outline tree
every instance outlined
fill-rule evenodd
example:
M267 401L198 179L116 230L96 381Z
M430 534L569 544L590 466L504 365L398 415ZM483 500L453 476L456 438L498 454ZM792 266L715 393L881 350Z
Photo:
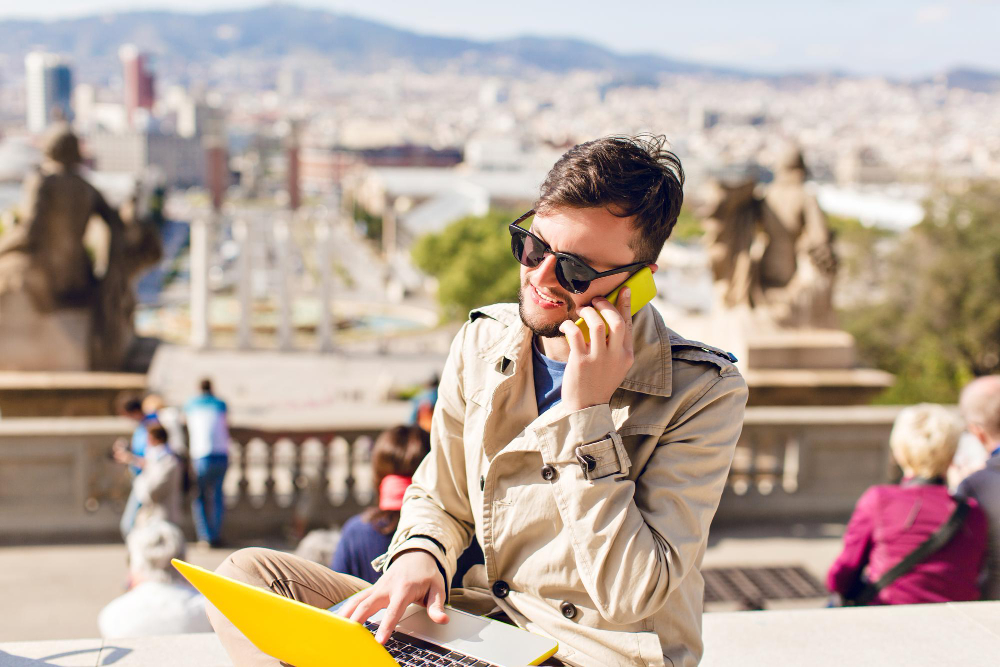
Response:
M889 261L884 299L879 303L863 305L843 313L844 326L855 336L863 360L897 375L896 385L879 400L885 403L907 403L919 401L954 402L961 387L973 377L1000 372L1000 187L979 185L962 194L943 194L928 204L927 218L902 237Z
M472 308L492 303L516 301L519 287L519 264L511 255L508 225L517 216L504 211L490 211L487 215L479 217L472 216L463 218L449 225L441 232L428 234L420 238L413 247L411 254L416 266L438 280L438 299L448 319L464 318Z

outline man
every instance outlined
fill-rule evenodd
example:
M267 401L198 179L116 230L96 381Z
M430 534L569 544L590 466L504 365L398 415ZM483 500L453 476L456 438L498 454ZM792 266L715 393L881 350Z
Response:
M229 436L227 417L227 404L214 395L211 380L206 378L200 381L200 394L186 402L184 409L188 430L188 449L195 475L197 490L192 506L195 526L199 541L204 544L215 546L219 544L224 508L223 483L228 466Z
M127 538L130 586L129 591L115 599L103 608L97 619L101 635L104 639L206 632L213 631L205 612L205 598L183 580L171 564L171 558L183 559L185 555L184 537L178 526L162 521L155 521L135 529Z
M958 495L975 499L987 515L989 526L989 544L987 560L987 575L983 591L983 599L1000 600L1000 375L980 377L968 384L961 393L959 407L967 426L967 431L982 444L989 456L984 468L971 474L958 487Z
M233 555L218 571L322 607L362 590L340 612L356 621L388 608L376 638L384 643L409 602L423 603L434 622L447 623L444 601L466 610L505 617L524 628L559 640L558 665L695 665L702 654L700 625L704 584L699 569L741 427L748 388L727 354L683 339L669 330L652 307L629 317L629 295L624 290L617 308L602 297L643 266L652 267L681 210L683 175L679 162L658 137L611 138L575 146L558 161L543 183L530 233L513 224L512 245L521 267L520 305L501 304L476 310L455 338L442 377L431 432L431 451L414 476L403 503L400 522L388 552L373 564L385 573L374 586L299 563L274 552L250 549ZM225 619L210 611L214 626L235 663L270 665ZM475 534L484 550L486 565L465 575L464 588L447 591L458 556ZM589 345L574 321L581 316L590 327Z
M130 462L134 460L140 460L144 457L147 444L147 427L156 423L155 415L149 415L144 412L141 400L133 398L126 401L122 406L120 414L136 422L130 441L120 437L113 445L113 452L115 459L129 463L129 470L134 480L141 470L140 466ZM120 531L124 540L133 527L141 504L134 486L127 500L120 523Z
M147 427L147 446L143 457L119 450L115 452L115 458L120 462L139 467L140 472L133 481L132 494L138 502L138 508L134 517L134 525L138 526L156 520L164 520L176 524L181 520L182 482L182 472L180 463L167 444L168 434L162 426L155 423Z

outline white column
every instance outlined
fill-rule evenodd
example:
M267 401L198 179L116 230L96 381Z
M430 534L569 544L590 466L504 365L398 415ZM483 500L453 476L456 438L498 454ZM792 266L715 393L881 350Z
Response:
M243 218L237 218L233 224L233 238L239 245L239 254L237 266L237 293L240 311L237 336L237 345L239 349L246 350L253 349L253 324L252 269L253 236L252 231L253 223Z
M190 337L190 345L197 349L207 349L211 344L211 336L209 318L209 303L210 299L208 281L212 229L216 214L212 212L209 217L197 217L190 222L190 320L191 324Z
M289 221L282 215L275 223L274 231L276 264L278 276L278 281L276 297L278 301L278 348L282 350L292 350L293 344L292 305L289 290L289 258L290 230Z
M333 315L332 311L333 283L332 258L330 250L332 231L329 216L322 213L315 223L316 249L316 259L319 271L320 280L319 299L319 319L317 325L317 331L318 347L320 351L329 352L334 349L333 338Z

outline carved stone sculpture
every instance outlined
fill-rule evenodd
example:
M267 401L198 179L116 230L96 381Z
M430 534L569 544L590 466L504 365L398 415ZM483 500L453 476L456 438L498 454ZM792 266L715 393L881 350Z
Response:
M778 165L774 182L761 192L753 181L733 186L714 184L715 193L706 202L705 227L710 259L718 297L717 304L725 309L749 308L756 324L781 328L834 328L835 322L831 297L836 268L831 233L825 217L814 197L804 187L806 171L801 152L794 148Z
M162 252L156 230L132 218L127 225L99 192L78 173L81 157L78 140L67 125L56 125L47 138L42 165L25 179L21 221L0 238L0 370L115 370L121 365L132 337L132 313L135 304L131 281L141 269L158 260ZM83 237L92 216L101 217L109 229L108 265L104 276L97 277Z

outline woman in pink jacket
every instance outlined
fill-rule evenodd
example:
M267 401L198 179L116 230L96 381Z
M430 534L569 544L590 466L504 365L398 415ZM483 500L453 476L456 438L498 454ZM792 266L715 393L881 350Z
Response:
M957 504L948 492L944 477L955 452L961 429L955 418L942 405L922 404L901 410L890 436L891 450L904 475L900 485L880 485L869 488L859 500L845 532L843 549L828 573L827 587L833 592L847 597L856 587L860 576L874 583L926 540L950 518ZM950 541L880 591L870 604L908 604L976 600L980 598L979 582L987 547L987 520L975 501L969 500L969 511L958 531Z

